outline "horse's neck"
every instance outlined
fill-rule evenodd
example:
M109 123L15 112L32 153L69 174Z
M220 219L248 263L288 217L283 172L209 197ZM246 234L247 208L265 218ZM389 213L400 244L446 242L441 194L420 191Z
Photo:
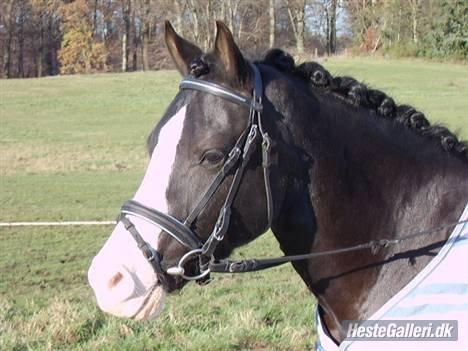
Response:
M307 128L299 121L291 129L291 134L301 136L302 140L295 140L295 148L308 157L296 156L296 164L308 163L308 179L301 179L299 171L296 179L290 180L281 215L273 228L283 250L287 254L304 253L304 250L321 251L359 244L372 240L407 234L423 229L438 227L443 223L457 220L462 205L455 194L459 191L466 200L468 195L466 182L457 170L452 172L450 161L441 165L442 172L435 171L433 163L429 163L412 150L405 153L397 144L387 146L378 135L372 134L372 127L354 132L342 123L332 124L334 118L322 113L308 117ZM327 256L295 264L295 268L317 298L326 313L325 321L336 337L339 322L348 319L362 319L368 317L413 278L431 259L449 234L447 230L374 253L363 251L333 256ZM308 140L303 135L308 128L315 128ZM407 256L394 256L408 251L414 259L409 260ZM458 182L458 189L453 188L454 182ZM456 159L453 167L460 167ZM354 118L343 115L339 118ZM422 251L413 253L416 248Z

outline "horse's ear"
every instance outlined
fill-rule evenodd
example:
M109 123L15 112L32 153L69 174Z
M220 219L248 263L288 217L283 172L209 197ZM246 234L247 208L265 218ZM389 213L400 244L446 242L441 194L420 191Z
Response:
M192 61L203 54L202 50L195 45L189 42L181 37L177 34L172 26L169 21L165 21L165 39L166 45L171 56L179 72L184 76L188 74L189 70L189 66Z
M250 76L250 68L247 61L244 58L241 52L236 44L230 31L226 25L221 21L216 21L217 31L215 42L215 53L224 65L228 76L232 80L240 82L241 84L246 82Z

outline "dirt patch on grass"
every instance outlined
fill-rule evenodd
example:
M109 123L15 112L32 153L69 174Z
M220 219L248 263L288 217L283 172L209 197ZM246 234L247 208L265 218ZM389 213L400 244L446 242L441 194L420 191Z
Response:
M148 160L147 155L143 147L133 149L127 146L115 147L110 148L105 146L77 145L63 145L59 146L55 145L34 145L16 144L14 145L0 145L0 175L13 175L29 173L54 172L87 171L124 171L130 169L144 169Z

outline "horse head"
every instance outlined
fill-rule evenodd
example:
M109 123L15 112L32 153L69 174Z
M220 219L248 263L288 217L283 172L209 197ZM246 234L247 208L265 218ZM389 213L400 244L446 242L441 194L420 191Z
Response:
M187 281L205 279L209 271L203 266L214 260L228 256L233 249L254 239L269 228L273 211L270 176L265 169L265 152L271 153L271 139L266 131L272 123L261 119L263 91L255 91L255 83L262 85L259 70L243 57L230 32L223 23L217 21L217 32L213 52L205 54L196 46L177 35L167 21L165 39L169 51L178 70L184 77L180 90L151 134L148 142L151 158L144 178L133 198L123 206L121 219L104 246L94 259L89 271L89 281L95 292L99 306L105 311L119 316L146 319L157 315L166 294L183 286Z

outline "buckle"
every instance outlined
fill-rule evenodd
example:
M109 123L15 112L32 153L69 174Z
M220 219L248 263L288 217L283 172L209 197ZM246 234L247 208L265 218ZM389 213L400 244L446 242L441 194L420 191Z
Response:
M218 241L223 241L224 237L227 227L229 223L230 213L230 209L226 207L223 207L212 234L212 237Z
M261 100L261 98L259 101L255 100L252 100L251 104L251 108L256 111L260 113L263 111L263 106Z
M241 149L238 147L234 147L230 152L228 155L228 158L225 163L223 167L223 169L228 169L237 161L241 154Z
M255 90L254 89L253 96L251 103L251 108L260 113L263 111L262 99L261 95L263 93L260 91L259 92L260 95L258 97L257 95L257 91Z
M257 135L257 128L258 128L256 124L253 124L250 129L246 144L251 144L255 139Z
M179 276L188 281L193 280L198 280L203 278L209 274L210 272L209 264L203 265L204 267L199 266L200 270L200 274L193 276L188 276L185 274L185 270L184 266L187 262L193 256L197 256L199 257L203 255L202 249L195 249L186 253L179 261L178 265L167 269L166 273L173 276ZM209 261L210 263L215 260L212 255ZM207 268L204 271L203 268Z
M231 262L228 267L229 272L232 273L237 273L248 272L256 270L256 269L258 265L258 261L255 259L248 259L250 260L237 261Z
M262 164L265 168L269 167L272 163L270 159L270 152L272 145L272 141L267 132L262 135L263 139L262 144L262 156L263 160Z
M244 158L249 151L253 142L254 142L256 138L258 133L257 130L258 128L256 124L253 124L250 129L247 139L245 143L244 149L243 154L244 152Z
M154 261L157 255L156 249L155 251L154 248L146 242L140 248L140 249L144 254L145 258L150 262Z

